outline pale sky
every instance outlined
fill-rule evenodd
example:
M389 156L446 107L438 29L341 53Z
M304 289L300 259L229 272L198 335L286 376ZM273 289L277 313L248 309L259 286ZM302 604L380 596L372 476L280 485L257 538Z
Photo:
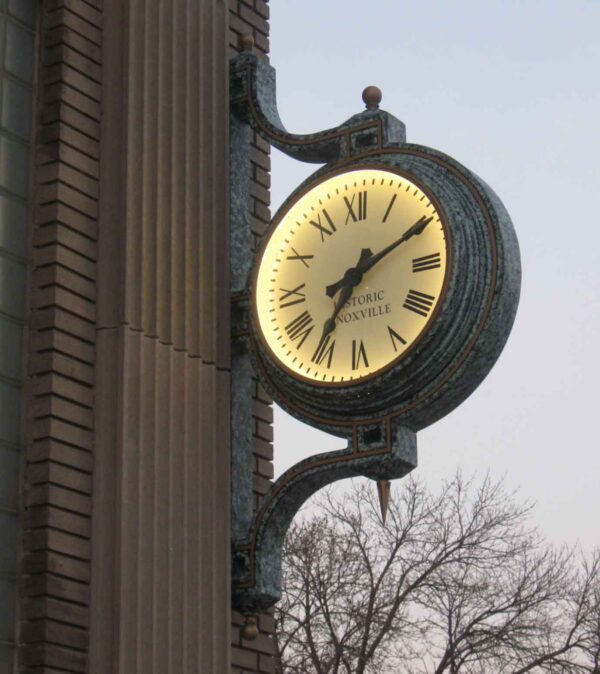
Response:
M284 124L292 132L311 132L334 126L362 110L361 91L371 83L383 89L382 107L406 123L408 140L446 152L478 174L496 191L511 214L522 250L523 284L517 320L505 349L488 378L456 411L418 434L419 466L414 473L434 484L457 470L505 476L508 486L519 488L522 498L536 501L535 520L554 543L579 541L588 549L600 543L600 220L598 209L600 190L600 1L596 0L422 0L410 3L395 0L271 0L271 62L277 71L279 111ZM306 455L342 446L340 442L277 412L275 428L276 474ZM273 213L288 193L318 167L295 161L273 151Z

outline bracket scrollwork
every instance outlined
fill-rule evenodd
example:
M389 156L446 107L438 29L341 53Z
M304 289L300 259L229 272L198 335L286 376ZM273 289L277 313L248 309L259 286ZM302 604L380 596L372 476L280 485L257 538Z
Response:
M232 323L232 601L235 609L247 616L255 615L272 606L281 598L281 556L284 537L293 517L308 498L321 488L335 481L349 477L364 476L377 480L389 480L404 476L417 465L416 433L398 423L393 416L378 421L369 427L355 423L340 431L346 442L345 448L332 452L316 454L294 465L273 483L257 510L253 513L252 472L252 420L251 399L255 371L250 354L250 333L248 323L248 280L252 264L251 245L250 201L251 167L250 156L253 131L284 153L300 161L333 165L354 158L402 146L406 139L405 126L401 121L378 108L377 91L373 88L363 96L368 108L336 127L311 134L300 135L287 132L280 119L276 103L275 70L252 53L244 52L232 59L230 73L230 204Z

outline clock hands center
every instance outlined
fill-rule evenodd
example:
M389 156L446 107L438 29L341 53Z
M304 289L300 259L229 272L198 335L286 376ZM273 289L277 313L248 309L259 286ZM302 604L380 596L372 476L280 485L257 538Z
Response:
M351 287L355 287L362 279L363 274L370 270L374 265L402 243L413 237L421 234L433 219L433 216L422 216L418 221L407 230L404 233L401 237L384 248L374 255L370 249L366 248L361 251L361 255L356 266L347 270L342 278L337 282L326 287L326 294L333 298L340 289L346 286L351 278L360 276L359 280Z

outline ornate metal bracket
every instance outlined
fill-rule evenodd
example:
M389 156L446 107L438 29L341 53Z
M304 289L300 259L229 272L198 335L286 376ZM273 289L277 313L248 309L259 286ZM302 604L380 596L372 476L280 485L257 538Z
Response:
M367 88L362 96L368 108L337 127L309 135L296 135L287 132L280 120L276 104L274 69L250 53L245 52L232 59L230 75L231 119L230 179L232 323L233 327L232 358L232 596L234 608L246 615L255 615L276 603L281 595L281 551L285 534L294 516L305 501L323 486L344 478L363 475L380 481L403 477L417 465L416 434L389 418L367 427L355 425L346 431L346 447L338 451L314 455L292 467L273 484L258 510L253 515L252 474L252 415L251 406L253 369L249 354L248 307L248 280L251 268L250 181L250 150L253 130L286 154L303 162L334 164L352 158L401 146L405 141L404 123L377 107L382 94L374 87Z

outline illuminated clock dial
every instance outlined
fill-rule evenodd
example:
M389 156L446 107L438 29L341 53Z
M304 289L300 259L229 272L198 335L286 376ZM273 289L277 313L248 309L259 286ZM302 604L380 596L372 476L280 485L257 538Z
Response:
M359 168L325 178L302 194L279 215L260 251L254 281L254 308L259 337L276 361L294 377L327 386L352 384L379 373L402 358L425 333L443 298L449 261L448 233L442 216L429 193L404 176L386 169Z

